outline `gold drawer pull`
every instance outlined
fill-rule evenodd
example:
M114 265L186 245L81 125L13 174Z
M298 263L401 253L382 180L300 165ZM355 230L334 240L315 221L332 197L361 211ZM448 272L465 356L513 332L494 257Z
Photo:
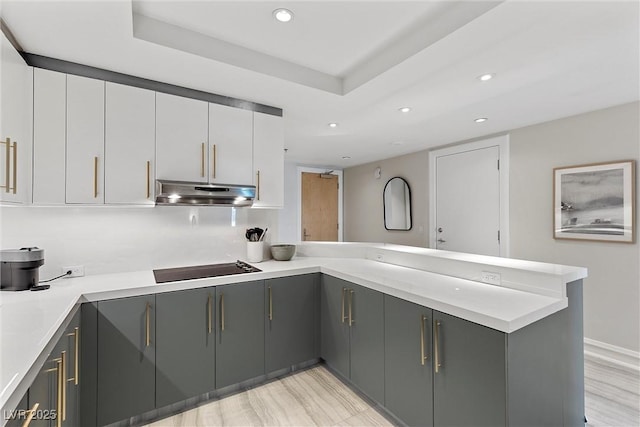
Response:
M22 427L29 427L30 424L40 404L41 403L35 403L31 410L27 411L28 413L28 415L25 421L22 425Z
M421 365L423 366L425 365L425 361L428 360L428 355L425 355L425 340L426 342L425 333L425 324L428 320L427 316L421 315L420 322L420 337L421 359Z
M149 347L151 343L150 330L150 317L151 305L148 301L146 304L146 347Z
M212 299L213 299L211 294L208 295L207 304L207 315L208 325L207 329L209 334L213 333L212 332Z
M257 174L257 187L256 200L259 201L260 199L260 172L258 169L256 176Z
M268 317L270 321L273 320L273 311L272 292L272 287L270 286L268 287L269 305L269 310Z
M201 146L201 177L204 177L205 175L205 143L202 143Z
M438 373L439 369L442 365L440 358L440 336L439 329L441 325L441 321L437 321L435 322L434 341L435 346L434 353L434 358L435 372Z
M73 332L66 335L74 337L74 377L66 380L69 381L73 381L74 385L78 385L79 381L79 327L75 327Z
M213 157L212 164L213 171L212 174L214 179L216 178L217 162L217 153L216 144L214 144L212 149L213 153Z
M349 290L349 299L348 318L349 318L348 323L350 327L356 322L353 318L353 312L352 314L353 306L353 298L354 292L353 290Z
M148 161L146 163L146 198L149 199L151 195L150 192L150 175L151 163L152 162Z
M347 290L348 289L344 287L342 288L341 303L341 323L345 323L345 319L347 319L347 317L345 315L345 294Z
M221 293L220 298L220 303L221 307L220 311L221 323L221 331L224 331L225 329L225 312L224 307L225 309L224 302L224 293Z
M93 183L94 191L94 198L97 198L98 194L98 165L99 159L98 157L94 157L94 179Z

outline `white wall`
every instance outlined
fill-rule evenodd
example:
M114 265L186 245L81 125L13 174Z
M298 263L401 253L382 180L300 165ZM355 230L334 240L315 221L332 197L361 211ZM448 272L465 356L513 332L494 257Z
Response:
M277 235L277 211L242 208L236 209L236 226L231 225L232 208L220 207L157 207L152 208L96 207L6 207L0 207L0 248L5 249L35 246L45 249L45 264L40 270L40 280L60 274L62 266L85 265L86 275L145 270L166 267L202 264L246 259L245 230L251 227L270 228L266 241Z

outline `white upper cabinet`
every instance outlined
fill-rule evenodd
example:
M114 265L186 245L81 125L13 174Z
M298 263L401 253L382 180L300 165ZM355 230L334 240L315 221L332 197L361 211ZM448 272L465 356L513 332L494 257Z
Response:
M0 34L1 104L0 129L0 180L0 202L25 203L29 197L31 162L31 135L30 126L31 122L32 90L31 80L32 69L26 65L22 58L3 34Z
M106 82L105 130L105 204L154 204L155 133L155 92L139 88Z
M37 68L34 71L33 87L34 85L33 127L33 204L65 204L66 122L66 74Z
M209 103L209 182L215 183L247 185L252 183L252 173L253 169L252 158L252 145L253 139L252 126L253 116L252 111Z
M199 182L208 182L209 167L208 130L208 102L161 93L156 93L156 154L157 158L156 173L157 179Z
M66 202L74 204L99 204L104 203L104 100L105 81L98 80L72 75L67 75L67 110Z
M284 204L284 135L283 122L281 117L259 113L254 113L254 141L253 145L254 185L256 185L256 198L253 206L260 208L282 208Z

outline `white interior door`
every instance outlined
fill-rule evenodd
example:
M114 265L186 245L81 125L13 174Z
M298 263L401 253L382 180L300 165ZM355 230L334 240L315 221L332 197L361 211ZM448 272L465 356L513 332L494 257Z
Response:
M500 256L500 178L499 167L500 149L496 146L436 157L436 205L435 232L436 248L452 251L496 256Z

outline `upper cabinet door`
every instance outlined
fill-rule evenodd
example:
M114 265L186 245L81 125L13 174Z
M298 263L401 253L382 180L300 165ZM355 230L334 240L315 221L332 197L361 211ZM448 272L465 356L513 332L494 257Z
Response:
M0 34L1 67L1 91L0 144L0 201L23 203L28 199L28 188L30 188L31 144L30 120L31 114L31 70L3 34Z
M253 115L251 111L209 103L209 181L213 183L234 184L246 185L252 183L252 139Z
M284 131L281 117L259 113L254 113L254 144L253 148L254 170L253 182L256 187L256 198L253 206L267 208L282 208L284 203Z
M156 93L156 148L157 160L156 175L158 179L200 182L207 182L209 170L208 153L208 106L207 102L161 93Z
M107 82L106 87L105 138L105 202L116 204L153 204L155 155L155 92L143 89Z
M66 88L67 76L63 73L36 68L34 72L33 89L34 93L33 118L33 204L65 204L66 122Z
M104 98L105 82L98 80L71 75L67 75L67 132L66 175L66 203L95 204L104 204Z

